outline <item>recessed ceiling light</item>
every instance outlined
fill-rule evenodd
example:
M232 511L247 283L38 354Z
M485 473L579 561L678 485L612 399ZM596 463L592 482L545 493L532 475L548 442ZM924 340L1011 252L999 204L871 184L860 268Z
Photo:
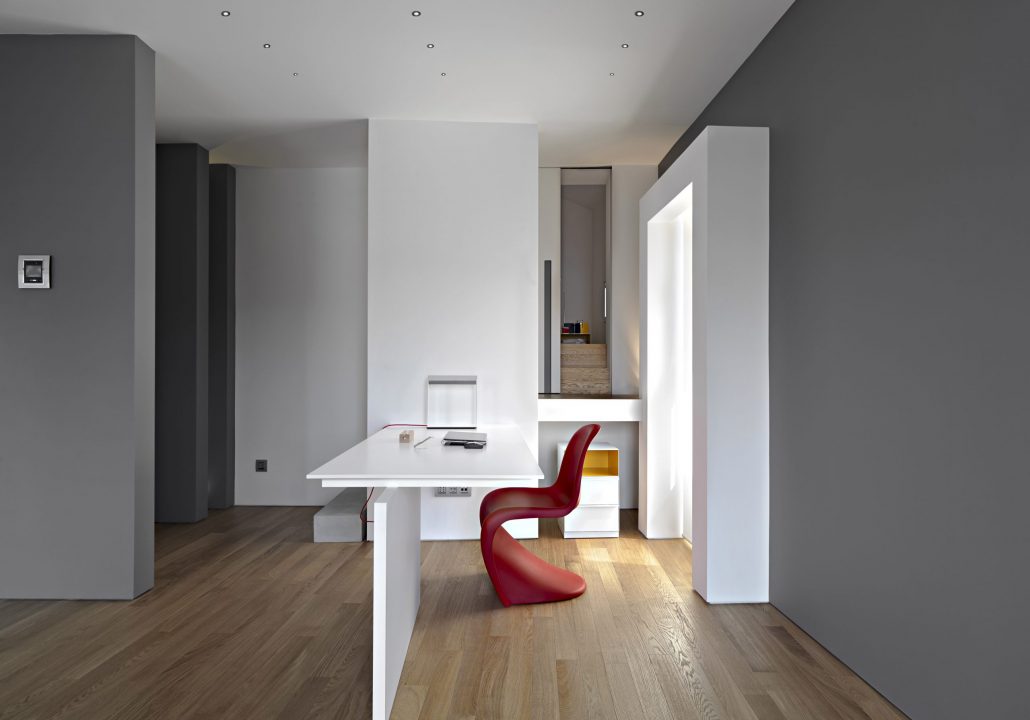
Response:
M223 10L222 12L221 10L221 16L224 17L229 17L231 14L231 12L227 10Z
M637 17L643 17L645 14L645 12L641 10L636 10L633 14Z
M448 74L445 72L440 72L441 76L445 76Z
M615 74L616 73L612 72L608 74L612 77L616 76L615 75Z
M624 49L630 48L628 43L624 43L620 46Z
M262 46L266 49L272 48L270 47L272 46L268 43L266 43Z
M431 49L435 48L435 45L433 43L429 43L425 46L429 49Z
M422 15L422 12L419 10L413 10L410 14L414 17L418 17Z
M298 77L299 75L299 73L297 72L292 73L293 77Z

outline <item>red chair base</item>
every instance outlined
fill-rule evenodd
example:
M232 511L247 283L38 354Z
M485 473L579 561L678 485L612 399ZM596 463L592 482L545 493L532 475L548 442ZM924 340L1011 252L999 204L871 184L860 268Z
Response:
M486 563L489 574L499 598L506 607L515 604L533 604L568 600L582 595L587 587L583 578L569 571L553 566L532 553L515 540L503 527L498 527L494 536L492 546L493 562Z

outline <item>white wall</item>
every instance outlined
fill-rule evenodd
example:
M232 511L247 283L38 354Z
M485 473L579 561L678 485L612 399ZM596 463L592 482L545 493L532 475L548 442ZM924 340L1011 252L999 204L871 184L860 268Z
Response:
M480 423L514 423L520 427L530 448L536 451L539 323L538 300L538 150L536 126L519 124L427 122L372 119L369 128L368 269L368 432L390 423L425 423L425 385L428 374L477 374L480 383L479 416ZM479 492L470 499L437 499L428 488L423 493L422 537L478 537Z
M539 168L539 232L538 269L542 276L545 261L551 260L551 393L560 393L560 341L561 319L561 170L557 168ZM544 284L542 279L539 284L540 319L538 328L539 345L539 392L544 393L546 388L544 376L544 348L543 337L545 304L544 299Z
M308 169L237 168L236 499L240 505L324 505L338 493L305 479L306 473L366 437L366 250L367 174L364 168ZM259 458L268 459L268 473L256 473L253 463Z
M642 434L640 528L649 537L677 537L692 529L695 588L709 602L764 602L768 600L769 526L769 368L768 364L769 218L769 138L767 128L707 128L641 200L642 318L642 386L645 410ZM683 402L691 404L692 453L682 453L684 439ZM692 496L692 528L684 528L682 507L686 492ZM693 461L689 481L682 470L687 461Z
M639 210L640 200L658 178L657 167L633 165L612 167L611 248L611 285L609 291L608 343L610 348L613 395L637 395L640 390L639 376L640 298Z

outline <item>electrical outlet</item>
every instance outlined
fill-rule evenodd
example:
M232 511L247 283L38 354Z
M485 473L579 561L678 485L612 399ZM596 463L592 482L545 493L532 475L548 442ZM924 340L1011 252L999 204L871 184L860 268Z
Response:
M435 497L471 497L471 489L468 487L437 487L435 491Z
M255 463L255 472L267 472L268 466L268 461L265 459L258 459Z

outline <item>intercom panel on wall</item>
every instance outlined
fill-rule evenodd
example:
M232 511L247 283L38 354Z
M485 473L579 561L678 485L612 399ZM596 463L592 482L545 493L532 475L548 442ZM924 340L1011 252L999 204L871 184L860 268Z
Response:
M18 287L22 289L50 289L51 255L21 255L18 259Z

